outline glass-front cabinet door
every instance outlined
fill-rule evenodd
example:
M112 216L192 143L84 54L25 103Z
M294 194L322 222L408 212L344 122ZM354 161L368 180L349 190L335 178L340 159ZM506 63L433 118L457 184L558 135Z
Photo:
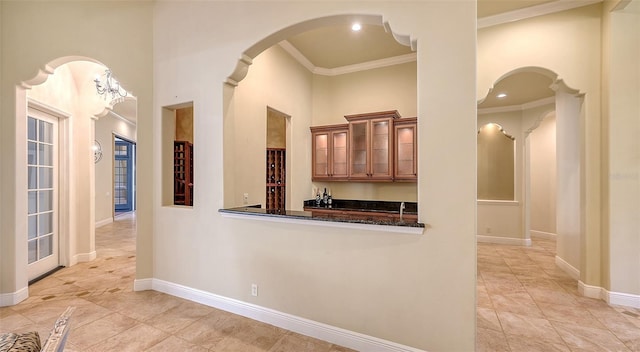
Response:
M349 158L348 151L349 144L348 135L348 124L342 124L336 125L317 127L311 127L312 137L312 177L314 181L323 180L327 181L338 180L346 180L348 177L348 162Z
M395 155L394 176L394 180L403 181L417 181L417 118L413 117L414 118L403 118L395 121Z
M391 133L391 119L387 118L383 119L370 120L371 146L370 172L369 176L373 179L391 179L393 175L392 170L392 142L393 136Z
M369 152L369 121L359 121L350 123L351 151L351 160L349 174L352 179L366 179L370 176L369 159L370 159Z
M389 181L393 180L393 142L394 138L393 129L393 120L399 118L397 111L385 111L381 112L344 116L349 121L350 145L350 154L351 160L349 174L349 179L357 181Z
M330 175L333 180L344 179L348 179L348 129L345 125L344 128L331 132L331 152Z

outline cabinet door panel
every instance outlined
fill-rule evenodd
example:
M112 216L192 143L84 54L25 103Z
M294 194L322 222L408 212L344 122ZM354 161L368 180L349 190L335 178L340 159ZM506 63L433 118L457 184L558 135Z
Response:
M362 122L352 123L350 125L351 141L351 162L349 175L352 177L362 177L366 178L370 172L368 168L368 124L367 120Z
M396 143L395 148L395 165L394 178L398 180L413 181L417 181L417 122L414 117L410 120L396 125L395 130Z
M391 154L392 148L391 141L393 137L390 133L391 119L383 119L381 120L371 120L371 176L372 178L381 179L392 179L392 161Z
M347 139L348 131L341 131L339 132L332 132L332 156L331 167L332 165L331 176L334 178L348 178L348 167L347 163L348 157L348 143Z
M328 163L329 155L329 142L328 137L330 136L326 133L319 133L314 135L314 142L313 177L328 177L329 175Z

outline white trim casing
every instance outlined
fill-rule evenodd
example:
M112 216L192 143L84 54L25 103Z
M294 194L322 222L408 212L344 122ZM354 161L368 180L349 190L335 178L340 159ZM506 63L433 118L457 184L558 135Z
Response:
M0 307L4 307L11 306L15 305L27 299L29 295L28 291L28 287L24 287L16 292L10 293L0 294Z
M613 292L609 291L604 288L586 284L581 281L578 281L578 289L579 293L586 297L597 299L601 299L612 305L617 305L631 307L640 309L640 295L626 294L628 293Z
M496 15L483 17L477 20L477 29L485 28L497 25L521 20L576 8L590 5L601 2L603 0L582 0L578 1L572 0L560 0L556 1L553 1L534 6L502 13Z
M83 262L89 262L94 260L98 257L96 251L93 251L89 253L80 253L75 255L71 258L71 262L69 266L72 266L78 263Z
M134 283L134 291L150 289L168 294L246 317L291 331L339 345L360 351L393 352L424 352L422 350L378 338L303 318L253 304L222 296L196 289L158 279L137 279Z
M514 238L508 237L495 236L477 235L477 242L486 243L503 244L510 245L527 246L531 246L531 239Z
M555 260L555 264L562 270L569 275L572 279L577 280L581 279L580 278L580 271L560 257L556 255Z
M548 232L534 230L530 230L530 235L536 237L548 239L555 239L557 238L557 234Z
M109 217L102 220L98 221L95 222L95 228L98 228L109 224L113 222L113 217Z
M365 62L333 68L327 68L316 66L310 61L288 41L285 40L278 43L278 45L309 71L314 74L326 76L334 76L379 68L402 64L417 61L417 55L415 52L407 54Z

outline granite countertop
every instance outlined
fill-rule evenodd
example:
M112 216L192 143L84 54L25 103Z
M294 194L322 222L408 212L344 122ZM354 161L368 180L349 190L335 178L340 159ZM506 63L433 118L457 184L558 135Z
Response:
M315 221L341 222L346 223L394 226L424 228L425 224L412 221L404 221L389 219L352 219L341 217L334 217L318 214L314 215L312 211L300 211L281 209L269 210L261 208L260 205L253 205L231 208L219 209L220 213L241 214L258 216L288 218ZM331 208L315 206L315 200L313 200L313 206L309 207L305 200L305 207L309 208L376 212L395 213L399 213L400 202L353 201L338 200L336 207ZM405 202L406 209L405 214L417 214L417 208L416 203ZM374 203L390 203L388 204L378 204L377 209ZM392 210L393 205L397 205L396 211Z

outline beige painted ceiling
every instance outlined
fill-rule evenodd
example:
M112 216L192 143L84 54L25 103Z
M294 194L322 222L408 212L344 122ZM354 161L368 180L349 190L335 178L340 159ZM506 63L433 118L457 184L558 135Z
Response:
M287 39L290 44L315 66L320 68L331 69L383 59L391 58L412 53L411 48L397 42L391 33L386 32L382 26L364 25L359 32L354 32L347 26L329 26L305 32ZM554 93L548 87L552 83L550 79L538 74L523 74L511 75L500 82L496 82L492 93L503 91L508 92L508 97L501 99L495 98L495 94L484 99L481 108L485 108L514 105L518 105L552 96ZM530 10L536 6L566 0L478 0L478 18L503 14L512 11L525 9Z
M504 78L497 82L491 90L478 106L479 109L492 108L507 106L517 106L555 96L555 92L550 87L553 82L551 78L538 73L528 72L522 72L520 73L515 73ZM508 95L502 99L496 96L501 93Z

